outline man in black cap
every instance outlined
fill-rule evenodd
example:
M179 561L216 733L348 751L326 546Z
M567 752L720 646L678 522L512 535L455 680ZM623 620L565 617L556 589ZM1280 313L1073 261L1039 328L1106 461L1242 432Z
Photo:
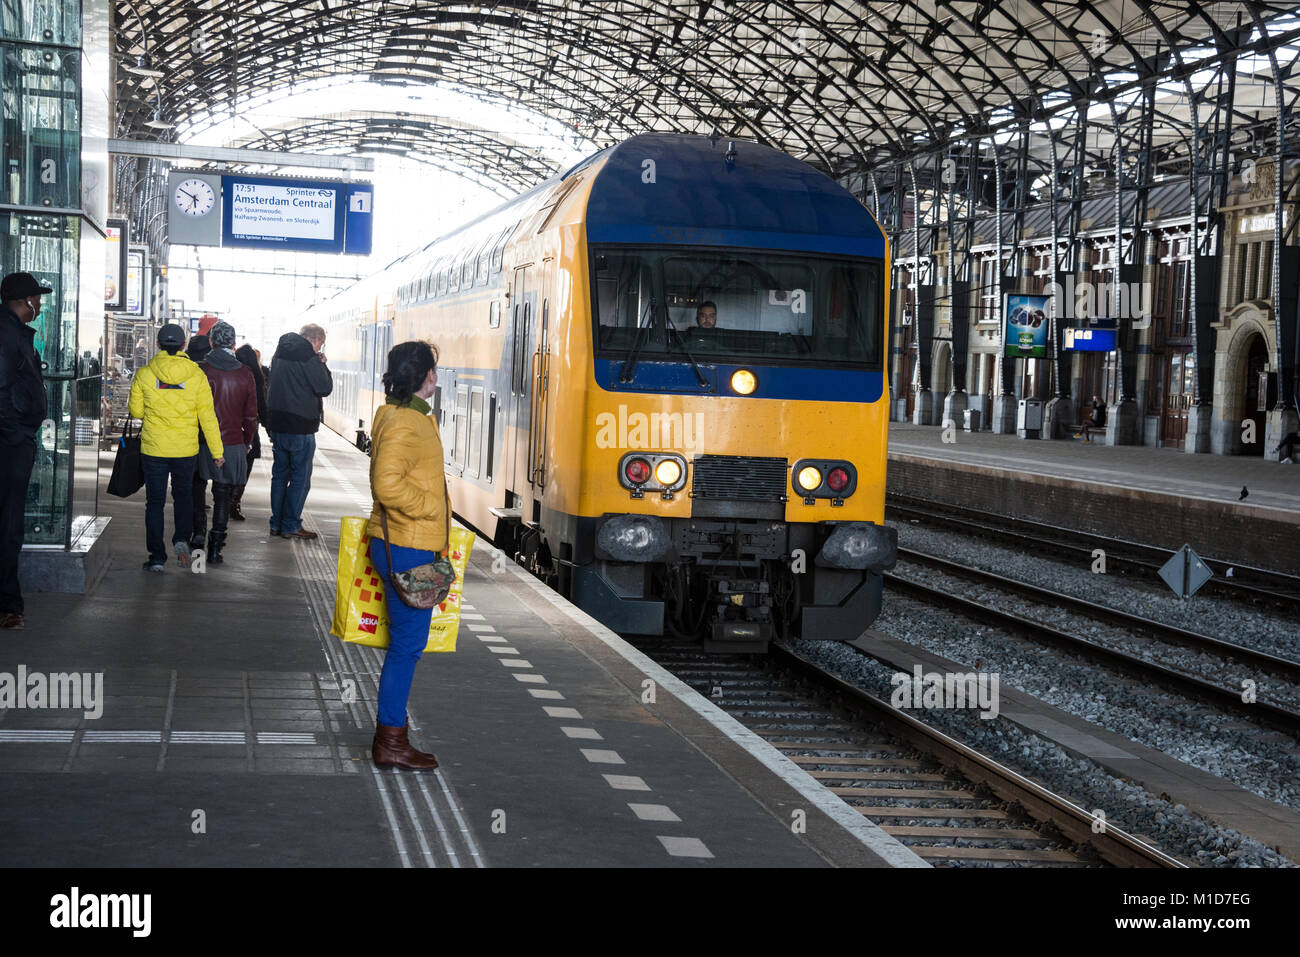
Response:
M41 372L42 362L33 345L35 332L30 325L41 311L41 296L53 291L41 285L27 272L9 274L0 281L0 459L0 629L13 630L24 628L24 606L18 579L18 564L24 536L24 514L28 486L36 452L36 436L46 417L46 395Z

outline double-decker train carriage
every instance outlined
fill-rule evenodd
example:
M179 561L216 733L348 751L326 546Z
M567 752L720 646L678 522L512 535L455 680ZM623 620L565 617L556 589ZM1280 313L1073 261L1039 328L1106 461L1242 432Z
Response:
M883 572L895 559L895 534L883 522L889 396L884 373L889 255L884 235L863 205L822 173L773 149L750 143L679 135L642 135L612 147L311 310L306 318L326 326L338 385L328 401L327 424L365 448L388 347L411 338L430 339L442 350L434 409L442 429L453 511L616 632L699 636L712 648L759 650L776 634L847 640L857 637L879 614Z

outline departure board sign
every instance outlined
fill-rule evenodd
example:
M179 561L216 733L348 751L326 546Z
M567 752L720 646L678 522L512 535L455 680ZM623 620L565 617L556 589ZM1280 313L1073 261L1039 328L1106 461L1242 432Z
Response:
M127 257L125 312L132 315L143 315L146 289L147 247L130 246Z
M344 252L348 184L339 183L231 176L223 176L222 245L333 253Z
M119 219L111 219L107 221L106 234L106 267L105 290L105 308L110 311L121 311L125 305L125 278L127 267L127 221Z
M1113 328L1075 328L1067 327L1063 330L1064 336L1064 349L1074 351L1109 352L1117 349L1117 330Z

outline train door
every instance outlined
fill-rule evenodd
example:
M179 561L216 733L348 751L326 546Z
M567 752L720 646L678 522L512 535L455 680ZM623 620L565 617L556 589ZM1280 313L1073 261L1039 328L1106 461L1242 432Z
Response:
M531 357L533 353L532 332L537 291L529 289L528 266L516 268L511 306L511 384L510 395L511 409L507 417L512 427L507 431L505 473L512 489L522 498L529 485L529 445L531 418ZM531 506L525 503L524 516L531 516Z
M539 320L534 323L535 331L531 354L529 454L529 482L534 496L540 496L545 485L546 475L546 459L545 448L548 416L549 352L548 328L550 324L549 293L553 260L546 260L543 266L542 293Z

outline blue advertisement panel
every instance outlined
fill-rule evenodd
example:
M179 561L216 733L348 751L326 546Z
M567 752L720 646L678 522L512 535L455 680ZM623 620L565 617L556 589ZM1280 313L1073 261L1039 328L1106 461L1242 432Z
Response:
M1066 327L1064 331L1064 350L1096 352L1109 352L1117 349L1117 330L1113 328L1074 328Z
M1050 297L1038 295L1006 294L1004 305L1004 355L1010 357L1047 358L1048 309Z
M369 184L355 184L348 187L347 204L345 246L344 252L348 254L369 255L372 250L373 218L373 186Z
M257 177L223 176L222 246L270 248L329 253L343 253L344 247L347 184Z

